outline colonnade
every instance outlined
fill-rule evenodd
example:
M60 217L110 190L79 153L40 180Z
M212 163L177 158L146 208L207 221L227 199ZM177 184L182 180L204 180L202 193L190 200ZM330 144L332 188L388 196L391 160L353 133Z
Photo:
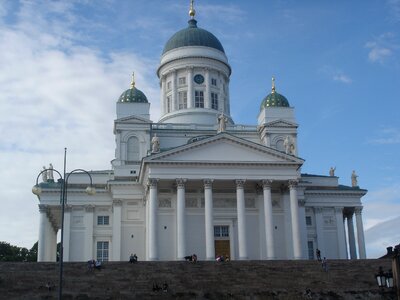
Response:
M347 221L347 227L349 247L349 259L357 259L357 255L356 242L353 221L353 216L355 213L356 219L357 234L358 252L358 257L361 259L365 259L366 257L365 241L364 234L362 218L362 207L356 207L352 210L345 212L344 217Z
M147 254L148 260L158 260L157 225L158 189L158 179L151 178L148 182L149 189L148 202L148 227L146 232L148 244ZM235 180L236 190L236 200L238 235L238 259L244 260L248 259L248 250L246 224L246 218L245 197L244 188L245 180ZM213 194L212 189L213 179L203 179L205 205L204 209L205 217L205 240L206 260L215 260L213 220ZM187 181L184 179L176 179L177 187L177 202L176 211L177 217L176 239L177 259L183 259L186 254L185 225L185 185ZM297 180L288 182L290 190L290 199L291 227L293 243L293 255L295 259L302 259L302 252L300 232L299 215L297 191ZM263 180L263 189L265 224L267 259L275 259L274 246L272 211L271 180Z

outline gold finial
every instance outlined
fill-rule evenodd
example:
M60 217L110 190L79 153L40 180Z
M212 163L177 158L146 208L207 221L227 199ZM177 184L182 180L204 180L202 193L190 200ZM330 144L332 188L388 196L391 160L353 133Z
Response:
M275 93L275 79L276 78L272 77L272 93Z
M132 79L131 84L131 88L134 88L135 86L135 79L134 72L132 72Z
M194 0L191 0L190 8L189 13L189 15L193 20L196 12L194 8Z

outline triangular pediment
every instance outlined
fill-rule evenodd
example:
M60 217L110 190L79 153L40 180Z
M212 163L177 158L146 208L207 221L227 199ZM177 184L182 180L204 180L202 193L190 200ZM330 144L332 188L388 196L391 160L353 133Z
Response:
M297 129L298 125L298 124L285 120L279 119L281 120L276 120L265 124L266 127L296 127Z
M130 117L125 117L117 119L113 122L118 123L152 123L152 121L148 119L138 116L128 116Z
M225 133L221 133L212 137L208 138L172 149L158 154L153 155L144 159L144 162L183 162L223 164L229 163L236 164L290 164L301 165L304 161L296 156L289 155L275 149L271 148Z

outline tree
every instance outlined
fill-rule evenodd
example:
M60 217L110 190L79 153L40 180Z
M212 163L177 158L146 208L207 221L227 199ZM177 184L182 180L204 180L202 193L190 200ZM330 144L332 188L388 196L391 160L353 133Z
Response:
M37 241L33 246L29 251L27 248L15 246L10 244L6 242L0 242L0 261L16 261L14 262L23 261L37 261Z

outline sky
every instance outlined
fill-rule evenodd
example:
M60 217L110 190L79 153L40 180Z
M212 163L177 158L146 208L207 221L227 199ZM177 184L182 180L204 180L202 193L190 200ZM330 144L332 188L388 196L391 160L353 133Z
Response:
M363 217L368 258L384 255L387 247L400 243L400 161L397 157L400 152L400 0L377 0L331 1L263 0L257 1L195 0L197 25L212 32L222 43L232 69L230 85L231 114L236 124L256 125L261 100L271 91L271 77L275 75L277 92L285 95L297 115L299 156L306 160L302 168L303 173L327 175L333 165L340 184L350 185L351 170L356 170L360 187L369 190L363 199ZM52 163L55 169L62 170L64 147L67 147L67 171L79 168L90 170L110 170L115 148L113 132L116 102L120 94L129 87L133 70L136 77L136 86L146 94L151 104L151 119L156 122L160 116L159 82L156 73L163 47L171 35L187 26L189 0L102 0L34 1L0 0L0 166L0 181L3 187L0 192L0 241L29 248L38 240L38 199L30 192L42 167Z

